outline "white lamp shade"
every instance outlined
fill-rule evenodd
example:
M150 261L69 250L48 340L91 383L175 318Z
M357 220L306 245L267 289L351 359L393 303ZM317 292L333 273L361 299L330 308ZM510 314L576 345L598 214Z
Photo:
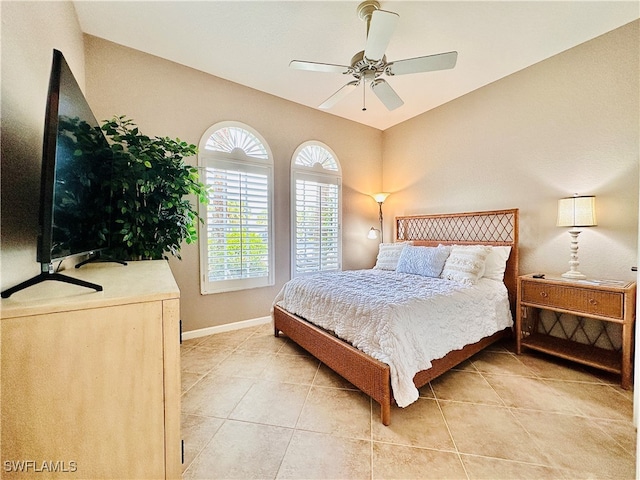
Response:
M558 207L557 226L562 227L588 227L597 225L595 209L595 196L575 196L558 200Z
M372 227L368 233L367 238L370 239L377 239L378 237L378 230Z
M379 203L383 203L390 194L390 193L381 192L381 193L372 194L371 196L373 197L375 201Z

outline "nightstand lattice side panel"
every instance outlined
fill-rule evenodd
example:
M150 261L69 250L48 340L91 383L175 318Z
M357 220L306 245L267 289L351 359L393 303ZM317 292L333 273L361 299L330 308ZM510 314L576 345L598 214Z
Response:
M601 321L575 315L548 310L541 310L533 314L529 313L529 318L533 317L538 318L536 322L528 321L523 323L523 334L538 333L568 340L579 343L617 352L622 352L622 328L620 324Z

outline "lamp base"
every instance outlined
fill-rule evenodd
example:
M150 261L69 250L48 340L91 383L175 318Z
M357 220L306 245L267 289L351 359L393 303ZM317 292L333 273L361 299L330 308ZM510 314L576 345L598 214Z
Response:
M587 279L586 275L583 274L577 271L571 271L571 270L561 275L563 278L574 279Z
M560 276L564 278L573 279L585 279L587 276L581 273L576 269L579 265L578 256L578 236L580 231L574 228L575 229L570 230L569 233L571 237L571 248L570 246L571 254L569 264L570 270Z

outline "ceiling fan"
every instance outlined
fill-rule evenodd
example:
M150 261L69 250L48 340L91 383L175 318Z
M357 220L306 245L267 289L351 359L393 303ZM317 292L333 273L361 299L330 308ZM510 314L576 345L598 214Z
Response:
M366 0L358 6L357 11L359 18L367 23L367 38L364 50L357 53L352 57L350 65L341 65L295 60L291 61L289 66L294 69L351 75L356 78L342 87L318 107L322 109L330 109L354 90L362 83L369 84L375 94L388 110L393 110L403 105L403 101L386 81L380 77L384 74L390 76L450 69L455 66L457 59L456 51L401 60L391 62L387 62L385 52L396 26L399 16L398 14L380 9L379 1L374 0ZM365 105L362 110L367 110Z

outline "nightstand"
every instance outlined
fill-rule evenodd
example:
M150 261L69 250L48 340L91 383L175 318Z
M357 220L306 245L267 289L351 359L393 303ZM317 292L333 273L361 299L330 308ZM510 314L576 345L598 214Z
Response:
M621 375L621 387L628 390L632 384L632 364L636 287L635 282L596 280L570 280L559 277L534 278L531 274L518 277L516 320L516 352L520 354L523 347L553 355ZM600 321L621 324L622 330L621 349L611 350L599 347L592 343L576 342L572 335L563 338L545 333L540 327L540 310L551 310L560 314L565 313L577 316L580 323L585 317ZM604 333L605 326L603 322L602 328Z

